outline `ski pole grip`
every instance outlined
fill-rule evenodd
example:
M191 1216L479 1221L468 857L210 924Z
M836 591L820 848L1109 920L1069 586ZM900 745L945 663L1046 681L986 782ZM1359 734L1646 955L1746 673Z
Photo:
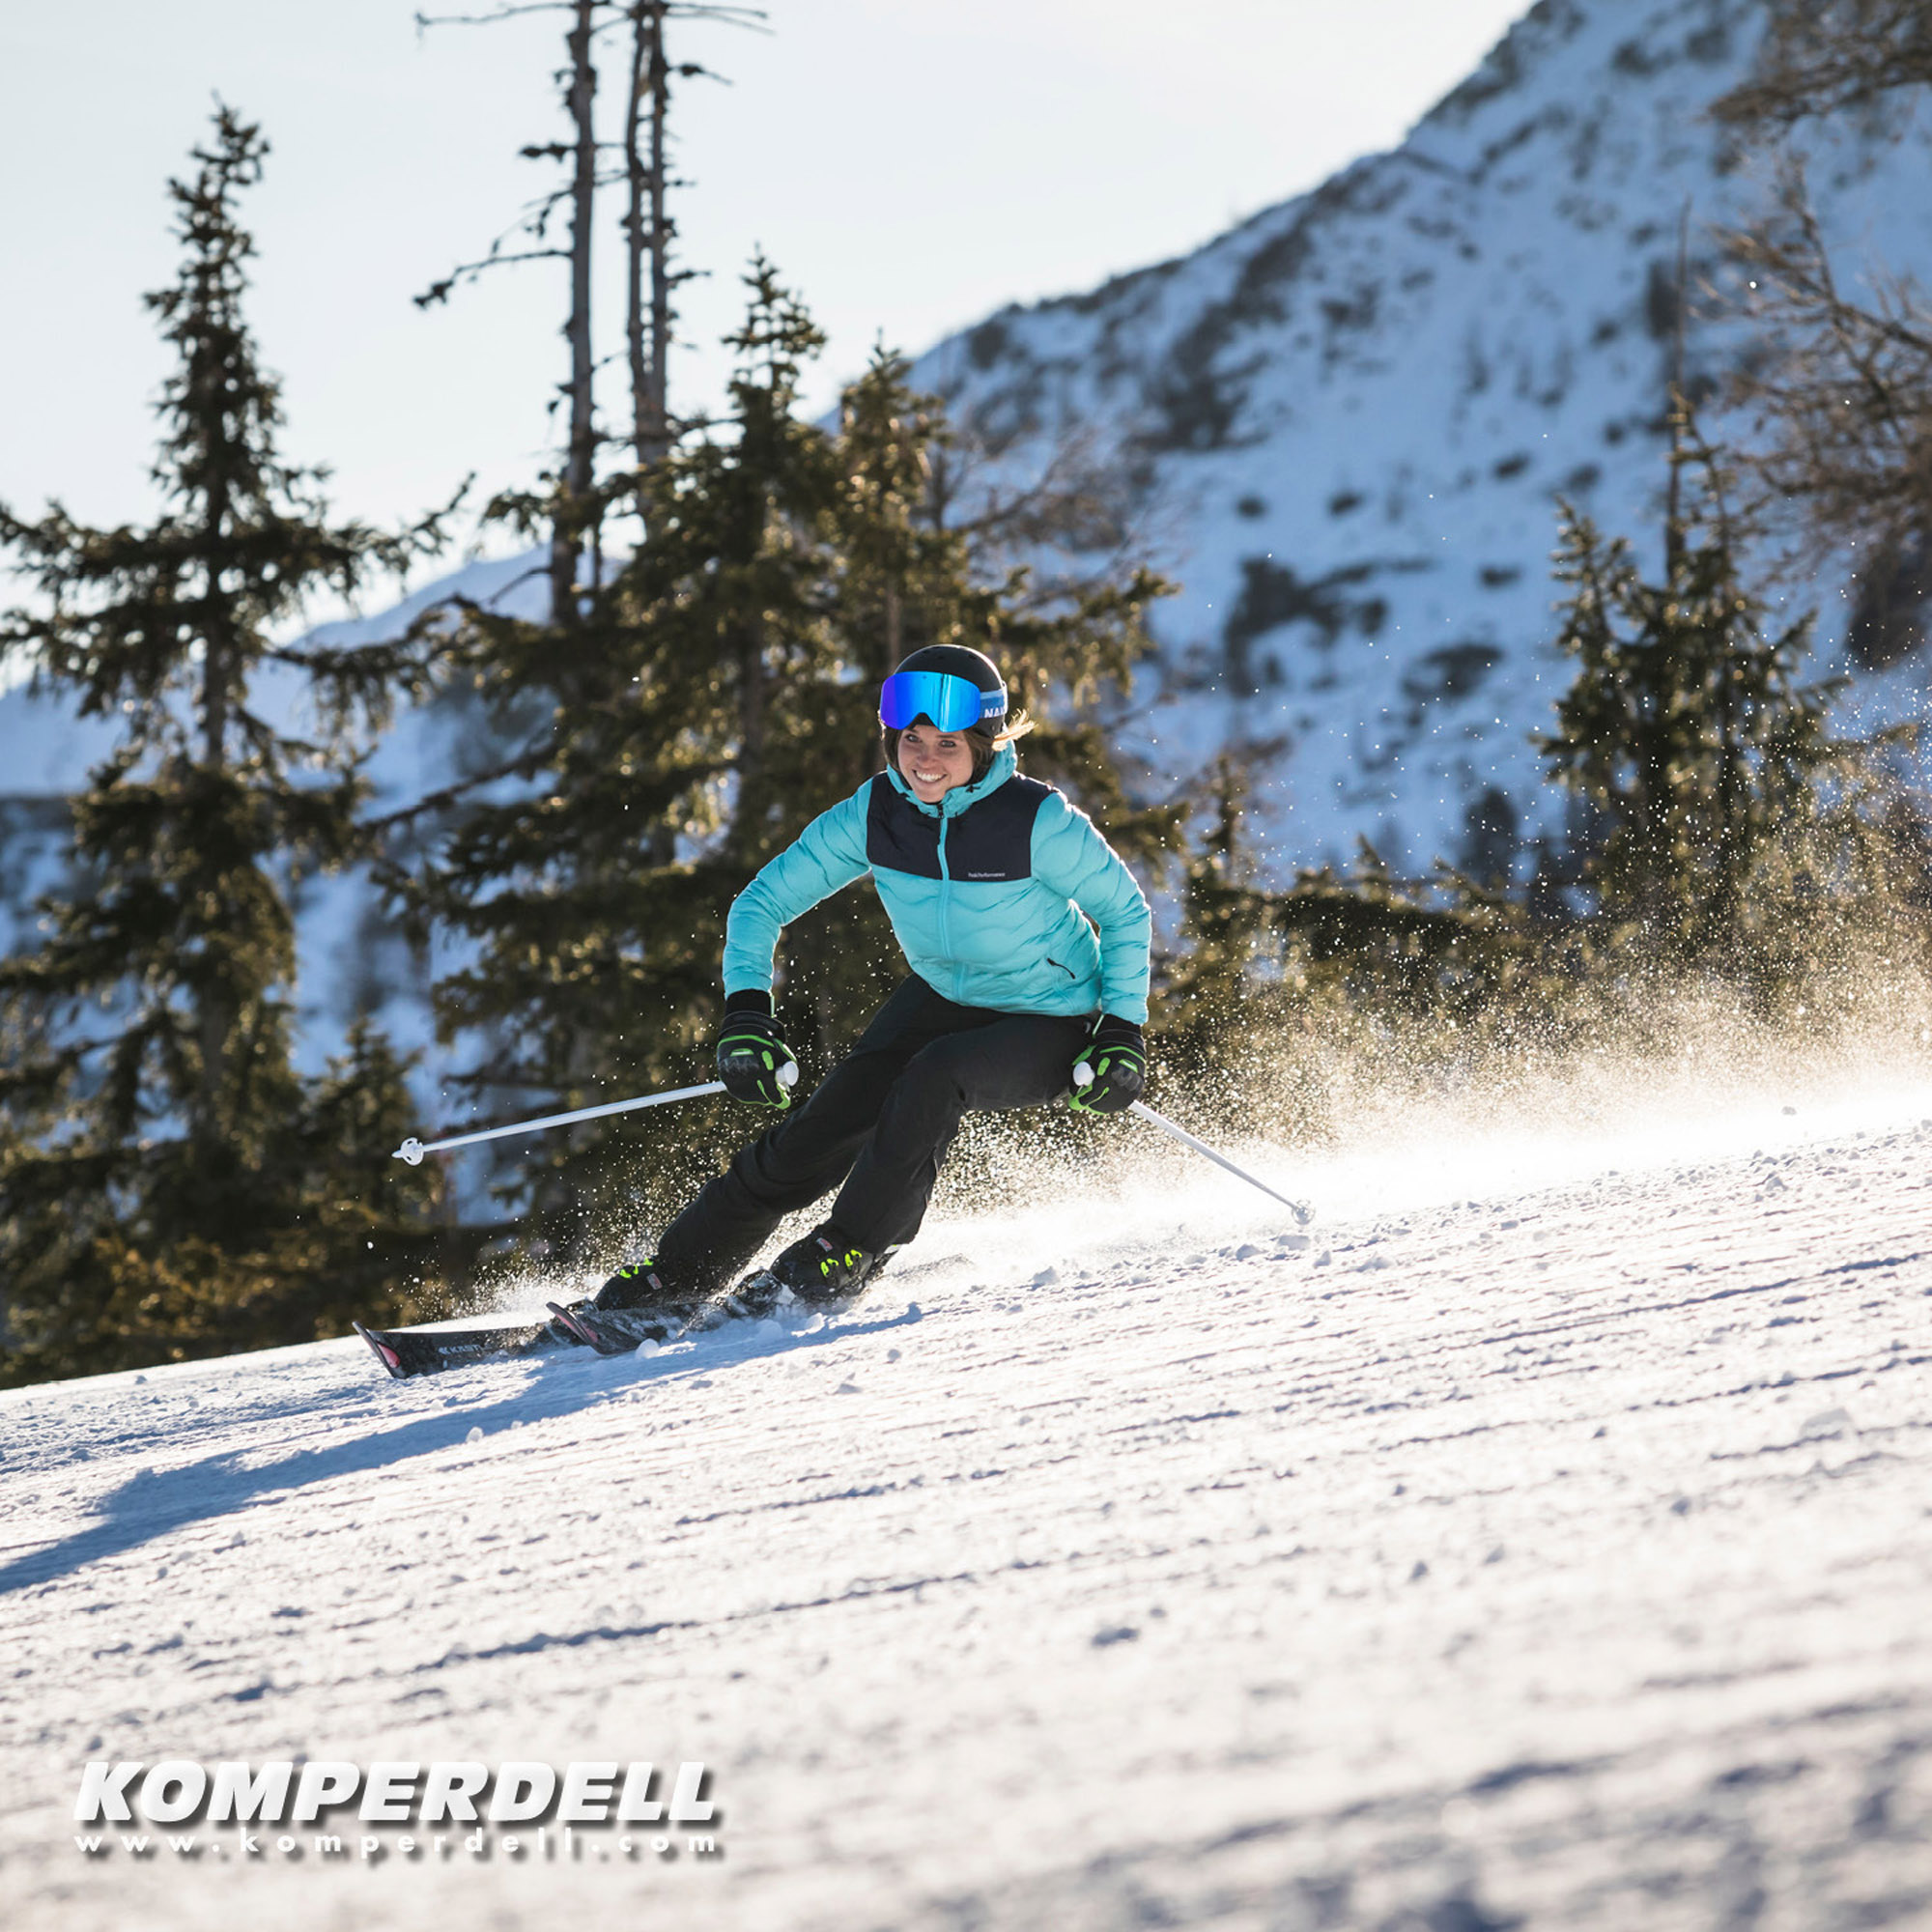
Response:
M798 1068L796 1061L787 1061L777 1071L776 1078L779 1085L783 1088L790 1089L798 1083Z
M1075 1065L1073 1071L1073 1082L1078 1087L1084 1088L1093 1085L1094 1076L1091 1065L1083 1060Z

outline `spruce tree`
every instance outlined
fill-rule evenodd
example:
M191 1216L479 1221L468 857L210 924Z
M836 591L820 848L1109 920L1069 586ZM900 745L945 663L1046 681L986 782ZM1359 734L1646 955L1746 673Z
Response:
M708 1076L705 1051L722 1005L718 969L729 901L758 867L879 767L876 688L896 659L926 641L971 642L1000 659L1021 703L1053 695L1064 723L1027 741L1031 767L1072 779L1085 801L1104 810L1122 796L1095 723L1072 715L1106 683L1122 681L1142 642L1141 609L1160 586L1145 576L1049 605L1028 598L1022 574L981 581L967 537L939 526L929 497L930 456L947 433L936 401L911 393L902 358L882 355L846 395L831 434L800 414L800 377L823 340L803 305L762 260L752 267L727 416L701 436L689 434L639 482L645 535L606 583L585 596L574 637L478 611L465 613L469 668L505 717L539 719L523 751L524 796L464 809L440 854L407 884L417 908L470 956L438 986L440 1025L478 1043L473 1088L509 1111L564 1108ZM718 1104L626 1117L510 1151L506 1196L536 1208L535 1234L555 1253L581 1257L670 1206L747 1126L744 1113ZM788 936L780 1006L810 1080L845 1046L895 977L896 952L874 895L855 890L813 911ZM1143 813L1126 824L1150 842L1160 822Z
M1185 809L1179 802L1149 806L1129 801L1112 749L1102 707L1128 685L1133 666L1147 647L1145 609L1168 587L1143 568L1051 595L1036 586L1029 570L989 555L973 523L950 522L935 477L953 440L940 399L914 390L906 358L882 347L841 398L833 466L837 481L828 532L837 675L814 678L809 700L816 712L810 733L796 740L784 788L815 811L881 768L876 710L879 684L903 657L929 644L956 643L986 651L1002 667L1013 710L1027 709L1035 726L1018 748L1027 773L1059 783L1105 823L1110 838L1154 878L1164 870ZM848 1045L870 1006L897 979L899 957L873 895L852 891L812 911L787 937L788 982L806 1002L794 1025L828 1060Z
M936 474L954 439L940 398L913 390L906 358L882 348L841 399L834 536L838 555L837 614L845 658L860 673L852 698L859 727L873 720L877 685L903 656L929 643L966 643L994 655L1006 676L1013 708L1028 708L1035 726L1022 745L1028 771L1066 784L1087 808L1106 817L1110 837L1129 854L1151 861L1166 850L1179 823L1177 810L1144 810L1129 802L1114 758L1104 703L1129 685L1134 665L1149 648L1145 611L1173 587L1146 567L1131 567L1065 584L1041 585L1029 566L1001 561L981 526L951 516ZM1053 523L1052 483L1028 497L1027 507L1042 527ZM860 777L877 767L868 747L858 753ZM850 740L864 746L863 727Z
M150 526L91 529L55 504L36 523L0 508L0 533L40 591L39 604L8 614L3 638L31 661L38 684L120 725L119 744L73 803L73 867L69 888L41 906L44 944L0 963L0 1104L9 1131L0 1157L0 1273L7 1282L6 1377L27 1378L336 1333L352 1311L398 1311L424 1258L430 1177L392 1172L385 1156L411 1117L400 1061L366 1024L323 1079L304 1082L292 1065L295 942L290 892L300 876L360 856L357 724L380 725L406 652L313 650L278 641L319 587L351 593L372 569L398 566L436 536L435 519L408 537L328 521L318 475L281 459L278 385L261 367L242 309L253 244L237 209L268 152L260 131L222 106L193 180L170 184L184 257L175 284L146 298L178 358L160 395L159 514Z
M1244 1079L1277 1058L1293 990L1265 969L1280 955L1275 924L1280 902L1261 883L1240 826L1247 777L1233 759L1223 755L1210 776L1208 824L1187 849L1179 902L1180 945L1156 979L1153 1004L1160 1070L1180 1076L1190 1094L1222 1087L1226 1074Z
M1570 589L1558 643L1577 663L1575 679L1557 707L1557 730L1539 739L1551 778L1579 800L1586 812L1579 877L1598 945L1626 955L1776 977L1796 965L1809 913L1871 887L1880 851L1863 810L1874 790L1873 743L1834 737L1828 713L1842 680L1803 680L1812 623L1809 613L1778 626L1743 582L1739 534L1726 508L1724 471L1678 404L1662 581L1646 581L1624 538L1605 540L1589 519L1564 504L1556 575Z
M831 483L829 440L796 415L797 373L822 338L766 264L753 265L727 419L709 435L688 438L638 478L646 540L579 602L577 623L566 628L466 608L457 640L463 670L480 688L508 738L527 720L514 761L523 780L515 796L465 806L432 858L399 886L420 916L452 938L467 962L437 984L438 1019L446 1037L475 1040L482 1065L467 1084L473 1094L518 1112L586 1104L704 1076L696 1051L707 1035L725 906L774 838L769 762L801 722L782 695L826 651L821 525ZM505 1150L506 1198L535 1209L534 1236L561 1255L579 1257L603 1224L597 1199L624 1185L598 1149L662 1150L661 1124L644 1116ZM670 1144L704 1135L705 1108L682 1109Z

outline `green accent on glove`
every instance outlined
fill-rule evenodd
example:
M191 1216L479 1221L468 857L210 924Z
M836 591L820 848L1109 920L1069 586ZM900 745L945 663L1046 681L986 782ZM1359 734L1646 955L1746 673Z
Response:
M796 1079L796 1060L776 1026L769 993L727 994L725 1020L716 1047L716 1065L729 1097L742 1103L786 1110L791 1106L791 1089L779 1077L787 1067Z
M1135 1023L1105 1014L1097 1022L1093 1035L1073 1063L1069 1109L1079 1114L1115 1115L1125 1111L1142 1096L1146 1085L1147 1060L1143 1031Z

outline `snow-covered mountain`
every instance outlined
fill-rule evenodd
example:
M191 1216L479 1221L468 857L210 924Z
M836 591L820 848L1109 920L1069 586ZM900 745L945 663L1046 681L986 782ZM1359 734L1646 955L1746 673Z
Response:
M1320 1162L1243 1152L1318 1208L1310 1231L1152 1137L1133 1189L969 1224L941 1217L858 1307L607 1361L579 1351L396 1384L355 1339L0 1395L0 1867L15 1932L659 1927L741 1932L1073 1932L1215 1925L1241 1932L1607 1932L1923 1925L1932 1903L1932 1536L1925 1318L1932 1097L1919 1075L1755 1087L1730 1067L1664 1094L1624 1069L1583 1095L1425 1122L1409 1109ZM84 1766L195 1765L571 1762L705 1764L714 1817L679 1827L412 1826L348 1809L251 1826L76 1820Z
M1099 438L1132 467L1182 595L1157 616L1164 651L1139 746L1153 784L1196 772L1224 744L1260 752L1255 828L1276 871L1373 838L1387 856L1420 867L1465 842L1472 824L1531 832L1556 810L1524 737L1547 723L1556 679L1549 568L1559 490L1657 559L1664 399L1677 342L1680 230L1688 234L1691 287L1722 273L1713 229L1741 223L1767 203L1769 167L1706 118L1708 104L1747 71L1765 25L1762 0L1540 0L1472 76L1431 112L1398 150L1357 162L1310 194L1265 211L1200 250L1073 297L1001 312L927 354L918 374L1011 447L1007 463L1021 475L1065 433ZM1823 148L1813 188L1850 276L1869 259L1932 273L1932 131L1921 121L1895 142L1849 134ZM1739 348L1735 327L1693 314L1686 328L1687 374L1714 374ZM1872 694L1883 711L1914 705L1927 680L1919 660ZM1841 584L1821 583L1828 652L1843 635Z
M1562 491L1655 556L1665 387L1677 346L1680 233L1688 236L1692 282L1722 278L1713 229L1748 219L1770 195L1769 161L1739 149L1705 112L1747 69L1764 26L1764 0L1543 0L1395 152L1363 159L1309 194L1265 211L1194 253L1073 297L1001 312L924 355L916 373L994 439L1004 478L1035 472L1068 437L1110 453L1133 491L1157 559L1184 587L1154 615L1162 651L1142 681L1122 739L1151 794L1163 795L1232 745L1258 772L1249 823L1269 872L1349 853L1359 835L1410 869L1483 842L1490 861L1556 827L1559 807L1528 745L1567 674L1550 644L1555 494ZM1932 128L1916 124L1894 137L1846 130L1819 143L1812 185L1849 278L1871 261L1932 277ZM108 734L15 689L0 695L0 943L22 938L21 910L60 861L58 795L77 784ZM356 881L314 886L303 921L305 1043L314 1059L346 1015L372 1001L407 1043L425 1041L420 967L384 938ZM402 717L373 769L391 805L444 782L477 741L472 722L450 704ZM334 638L390 634L439 593L541 598L526 558L478 565ZM1849 704L1869 718L1915 712L1928 685L1924 654L1856 681ZM1683 330L1690 375L1720 371L1743 338L1717 313ZM1821 669L1838 668L1848 605L1842 582L1820 582Z

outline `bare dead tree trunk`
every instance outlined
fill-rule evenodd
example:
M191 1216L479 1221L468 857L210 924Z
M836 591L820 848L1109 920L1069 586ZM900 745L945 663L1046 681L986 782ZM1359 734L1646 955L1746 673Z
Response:
M633 43L622 142L629 196L623 226L628 242L627 341L633 397L631 437L640 469L648 469L668 455L674 438L668 398L668 361L672 327L671 292L684 277L669 265L676 225L668 213L668 101L672 72L666 46L668 14L762 30L763 9L726 0L529 0L482 16L416 16L420 26L495 21L532 12L559 11L569 15L566 67L559 77L573 138L525 146L523 156L568 163L568 184L539 198L480 258L460 264L413 298L424 308L447 300L454 289L497 268L536 260L568 260L571 271L571 305L563 331L569 344L568 433L557 483L549 565L554 621L576 622L583 552L599 550L600 508L596 487L595 361L591 317L593 231L599 157L594 123L596 33L623 18L632 24ZM567 247L550 240L551 216L566 202L572 211ZM709 71L689 62L675 70L681 78ZM532 245L508 247L514 234Z
M658 440L648 460L659 461L668 448L670 428L668 402L668 358L671 330L669 252L675 227L667 211L667 130L669 71L662 24L668 9L664 0L651 0L657 20L650 71L652 107L651 147L649 169L649 242L651 271L651 299L649 385L653 426Z
M666 137L669 71L664 37L668 0L637 0L631 14L634 30L625 130L625 156L629 202L625 223L628 246L627 327L633 406L633 440L638 467L647 469L662 460L669 445L667 366L670 324L668 252L672 231L666 213ZM643 127L647 106L650 124L648 159L643 149ZM647 311L643 295L647 262L652 298Z
M630 12L633 33L623 142L628 201L623 224L626 240L626 335L632 400L634 455L640 469L645 463L648 384L643 304L646 173L641 147L641 125L657 22L653 19L650 0L639 0Z
M567 102L575 132L571 213L571 308L565 330L570 349L569 431L560 499L553 527L551 568L554 618L561 623L576 621L579 567L594 480L595 439L591 306L591 275L597 156L594 124L595 70L592 36L596 0L574 0L574 22L566 41L569 57Z

